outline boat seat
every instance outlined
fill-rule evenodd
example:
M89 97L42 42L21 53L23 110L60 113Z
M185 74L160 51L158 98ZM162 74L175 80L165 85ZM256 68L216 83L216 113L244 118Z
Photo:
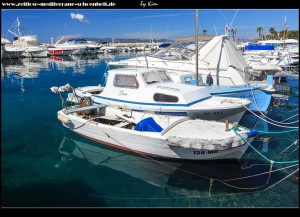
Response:
M122 128L130 124L129 122L121 122L113 126Z

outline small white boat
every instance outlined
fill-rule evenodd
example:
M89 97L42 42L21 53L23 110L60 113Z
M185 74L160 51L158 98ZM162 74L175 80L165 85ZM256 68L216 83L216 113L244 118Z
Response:
M58 112L58 118L65 127L82 136L96 142L116 148L153 157L176 159L203 160L211 160L240 159L248 147L248 145L245 141L251 142L253 137L249 137L253 132L242 129L240 131L230 130L226 131L224 123L212 121L198 120L192 120L187 117L160 115L156 115L152 113L147 113L137 112L119 107L103 105L92 105L91 98L86 97L80 100L80 104L70 107L66 107ZM51 91L60 93L58 88L53 87Z
M191 85L175 83L166 72L166 69L127 68L108 70L108 78L105 87L97 86L93 86L79 87L75 89L76 97L80 98L87 96L91 97L94 103L99 104L116 105L142 112L149 111L160 114L184 116L188 116L193 119L214 120L220 121L229 120L229 122L238 122L242 117L250 103L248 99L211 96L206 87L193 86ZM70 96L69 100L74 102L74 96Z

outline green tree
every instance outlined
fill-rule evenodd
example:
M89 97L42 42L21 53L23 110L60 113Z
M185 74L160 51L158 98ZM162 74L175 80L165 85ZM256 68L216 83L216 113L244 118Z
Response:
M271 38L276 39L277 37L277 33L274 27L271 27L269 30L269 31L271 35L272 36L274 36Z
M288 31L287 32L287 37L285 38L291 39L295 39L299 40L299 31L297 30L290 30Z
M203 29L203 34L206 35L207 30L205 29Z
M262 35L263 29L262 27L258 27L256 31L259 33L259 39L262 39Z

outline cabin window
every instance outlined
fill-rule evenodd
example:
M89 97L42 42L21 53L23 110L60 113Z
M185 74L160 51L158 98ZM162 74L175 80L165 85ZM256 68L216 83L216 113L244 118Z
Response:
M152 71L149 72L145 73L144 72L143 77L144 79L147 84L158 83L160 83L160 81L159 77L156 72Z
M168 74L164 71L159 71L157 72L159 76L163 82L168 82L173 80L168 76L170 75L166 75Z
M178 97L164 94L159 93L155 93L153 97L154 101L159 102L178 102Z
M122 75L119 74L115 75L115 76L113 85L117 87L128 88L138 88L138 83L135 76L133 75Z
M162 71L152 71L144 73L143 76L144 79L147 84L158 83L165 82L169 82L173 80L168 76L166 72L161 70Z

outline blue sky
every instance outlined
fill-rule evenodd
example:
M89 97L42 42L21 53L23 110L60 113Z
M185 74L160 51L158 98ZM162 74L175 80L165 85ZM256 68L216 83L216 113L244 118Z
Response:
M153 9L149 10L143 9L128 10L130 9L96 10L77 10L73 9L57 10L44 9L24 10L9 9L1 11L1 34L11 40L13 36L8 31L18 16L25 34L31 30L31 34L37 35L39 42L50 42L51 36L55 41L62 36L70 37L123 38L152 38L156 39L167 38L173 40L177 37L190 36L195 34L195 9L184 9L180 10L176 9ZM299 26L299 10L297 9L232 9L198 9L199 25L199 34L206 28L208 35L224 34L224 28L226 24L237 28L237 37L257 38L259 34L255 31L259 26L263 27L265 35L269 33L269 28L274 27L276 31L283 30L285 14L287 23L288 29L293 30L298 30Z

